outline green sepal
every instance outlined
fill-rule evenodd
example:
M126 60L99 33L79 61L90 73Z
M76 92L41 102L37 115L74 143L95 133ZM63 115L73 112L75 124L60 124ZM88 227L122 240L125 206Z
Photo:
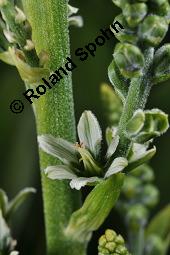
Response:
M29 195L36 192L37 191L33 188L26 188L24 189L18 193L14 199L9 202L6 213L5 218L8 219L11 217L11 216L22 203L27 199Z
M115 204L119 196L121 188L123 184L124 174L119 173L102 182L95 187L90 193L87 197L82 207L77 211L72 214L68 227L66 229L65 234L70 238L76 239L81 242L88 241L91 235L92 231L97 230L104 221L108 215Z
M110 81L113 86L115 90L115 91L122 101L124 104L128 91L128 86L127 82L123 76L121 74L117 66L116 65L114 59L109 66L108 69L108 74Z
M121 73L124 77L129 78L138 77L142 75L142 70L144 66L144 57L140 49L136 46L132 45L128 43L118 43L116 47L114 52L114 56L115 62L119 68L119 69Z
M138 32L138 36L139 36L142 42L148 46L152 46L155 47L159 45L164 38L168 30L168 24L165 18L161 17L157 15L149 15L151 16L147 16L144 20L139 26Z
M143 20L147 13L148 9L146 4L144 3L136 3L132 4L126 4L123 9L123 14L127 22L130 27L135 27Z
M166 44L164 45L156 51L154 58L153 69L154 73L153 78L153 83L155 84L160 83L166 81L170 79L170 44Z

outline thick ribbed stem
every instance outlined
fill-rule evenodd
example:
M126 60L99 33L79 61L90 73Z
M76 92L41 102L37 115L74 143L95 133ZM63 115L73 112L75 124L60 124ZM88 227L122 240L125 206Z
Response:
M51 71L54 71L65 64L67 62L66 57L70 56L69 45L67 13L67 0L23 0L25 11L32 27L33 34L33 38L38 54L41 50L45 50L49 55L49 67ZM42 172L42 181L46 231L48 255L81 255L85 254L85 247L81 244L67 239L64 234L64 230L68 222L73 211L80 206L80 194L71 190L67 182L59 181L53 181L46 178ZM57 137L62 137L75 142L75 126L72 89L71 74L66 76L57 84L36 102L35 111L38 134L51 134ZM58 163L53 157L41 152L40 155L40 165L42 170L49 165L54 165Z

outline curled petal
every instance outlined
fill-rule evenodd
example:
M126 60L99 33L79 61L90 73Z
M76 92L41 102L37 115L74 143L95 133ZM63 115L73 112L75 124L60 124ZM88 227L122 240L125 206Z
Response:
M154 156L156 152L156 148L155 146L151 149L147 150L147 146L146 145L138 144L134 144L133 147L131 154L129 157L129 164L127 168L127 172L128 171L132 170L148 161Z
M62 165L58 165L56 166L51 166L47 167L44 171L45 173L50 179L55 180L63 180L65 179L70 180L76 178L76 176L72 170L71 172L71 170L68 166Z
M93 184L94 182L94 185L102 180L103 179L101 179L97 177L91 177L87 178L83 177L78 177L80 178L76 178L72 179L72 181L70 183L71 188L74 189L79 190L83 187L90 183L92 183Z
M83 27L83 18L80 16L72 16L68 18L69 23L70 27L72 25L78 27Z
M115 134L115 136L113 136L113 137L107 151L107 156L106 154L107 158L108 158L112 156L115 152L119 143L119 135Z
M114 174L115 174L121 171L126 167L127 167L128 163L127 159L122 157L117 157L119 158L114 159L113 163L111 165L105 175L105 178L107 178L113 175Z

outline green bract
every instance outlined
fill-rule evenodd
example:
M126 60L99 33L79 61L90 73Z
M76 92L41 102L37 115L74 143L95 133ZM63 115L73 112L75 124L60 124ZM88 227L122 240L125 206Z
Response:
M144 65L144 58L142 53L139 48L133 45L126 43L119 43L116 47L114 53L114 59L120 71L123 76L128 78L137 77L142 75L142 69Z
M142 23L139 26L138 34L143 43L147 44L145 45L153 46L155 47L159 45L164 38L167 32L168 28L168 24L166 20L162 17L155 15L151 15L147 17L146 17Z

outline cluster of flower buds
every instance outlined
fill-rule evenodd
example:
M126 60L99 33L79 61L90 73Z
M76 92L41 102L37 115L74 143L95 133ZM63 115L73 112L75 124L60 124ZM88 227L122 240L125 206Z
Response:
M115 49L114 54L114 58L116 63L119 68L122 75L127 78L137 77L142 75L144 64L144 58L143 54L140 49L142 47L146 48L149 47L157 47L161 43L165 36L168 30L168 26L170 22L170 5L168 0L164 0L158 1L152 0L148 1L144 0L139 1L123 0L113 0L113 3L117 6L122 9L122 13L114 19L119 22L123 25L124 29L123 29L117 33L113 30L116 36L120 43ZM155 74L157 71L155 69ZM166 71L163 73L166 74Z
M126 215L126 219L128 226L132 229L136 231L141 227L139 226L145 226L147 222L148 217L149 209L154 207L158 202L159 198L159 192L158 190L152 183L154 179L154 173L151 167L150 168L147 164L143 164L134 170L129 173L126 177L122 191L121 197L119 201L118 202L118 206L117 206L120 212L124 215Z
M117 128L120 118L120 116L122 112L123 107L122 103L120 99L116 94L112 88L112 87L107 84L103 83L101 86L101 99L105 116L108 124L108 126L113 127L111 126L116 126Z
M130 255L130 254L127 248L126 248L124 240L122 236L121 235L117 235L115 231L109 229L105 231L105 234L100 237L99 242L98 251L98 255Z
M0 190L0 254L5 255L18 255L18 251L14 251L14 249L16 245L16 241L12 238L11 231L9 227L8 223L11 217L14 212L23 202L31 193L35 193L35 190L32 188L27 188L18 193L18 194L13 200L9 202L6 193L2 190Z

